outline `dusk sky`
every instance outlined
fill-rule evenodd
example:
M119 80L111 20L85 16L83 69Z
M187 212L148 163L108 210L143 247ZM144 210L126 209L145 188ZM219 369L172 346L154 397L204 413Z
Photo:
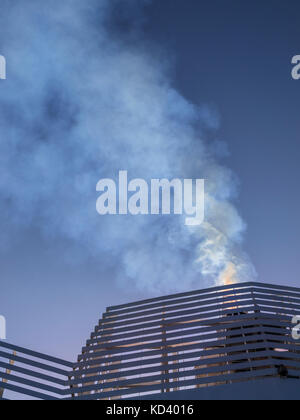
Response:
M300 54L300 3L295 0L282 1L192 0L69 0L63 1L1 0L0 31L0 52L7 60L7 80L0 80L0 203L1 225L0 250L1 276L0 313L7 319L7 341L74 361L106 307L144 298L217 285L234 266L233 280L251 280L299 287L300 264L299 251L300 223L300 203L298 182L300 178L300 80L292 79L292 57ZM207 179L206 221L200 229L188 230L179 216L99 216L96 211L96 185L100 178L117 178L119 170L127 170L130 178Z

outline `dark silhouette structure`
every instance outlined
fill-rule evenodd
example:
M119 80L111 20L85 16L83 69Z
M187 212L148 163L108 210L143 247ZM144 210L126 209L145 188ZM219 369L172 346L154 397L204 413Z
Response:
M132 398L137 399L179 399L191 395L195 400L215 389L224 389L226 393L238 383L240 388L249 383L274 378L293 381L291 386L299 386L300 370L300 343L292 339L292 317L300 313L300 289L259 283L244 283L161 297L108 308L83 349L76 364L0 342L0 346L7 351L0 351L0 378L5 381L0 387L40 399L62 398L99 400Z

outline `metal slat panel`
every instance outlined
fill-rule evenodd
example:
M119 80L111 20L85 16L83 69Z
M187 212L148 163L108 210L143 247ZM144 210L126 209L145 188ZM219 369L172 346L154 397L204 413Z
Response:
M198 358L197 364L201 362L201 357L209 357L209 363L213 363L219 361L228 362L234 360L245 359L245 353L240 353L244 350L244 346L235 346L230 348L230 352L239 353L233 356L221 356L220 353L226 353L226 351L220 349L216 359L211 358L216 353L213 351L203 351L203 350L191 353L178 357L178 355L132 362L123 363L118 365L114 364L113 368L116 370L142 366L139 370L141 373L143 366L162 363L167 364L175 361L179 359L184 359L186 360ZM260 357L280 357L278 358L287 357L292 357L296 362L300 360L300 353L287 354L283 354L277 351L256 349L257 345L250 345L246 348L251 352L246 354L248 359ZM95 368L89 368L84 370L85 374L90 374L111 371L111 366L106 366L102 365ZM77 377L83 374L79 371L73 373L73 377ZM132 372L132 370L121 372L125 374L127 372ZM170 367L171 369L174 365L170 363ZM208 361L204 359L206 364ZM190 361L185 363L191 363Z
M172 346L176 346L176 351L183 351L188 350L194 348L202 348L204 345L212 347L216 346L227 345L239 342L240 341L244 341L244 342L256 340L256 341L260 340L264 341L264 337L261 335L255 335L252 337L244 337L242 340L240 337L231 339L224 339L208 341L204 341L201 343L196 343L190 342L186 343L185 340L173 340L171 344L158 343L151 345L145 345L136 346L132 348L123 348L112 350L98 351L100 352L82 354L81 358L82 360L93 359L103 356L108 355L118 355L126 357L127 354L135 355L136 358L144 356L139 350L148 349L155 349L159 348L161 352L161 348L163 347L167 350L164 351L171 352L175 350ZM194 342L199 340L195 338Z
M188 381L182 379L192 375L196 378L189 384L195 386L204 382L213 386L223 381L225 372L231 371L235 381L240 380L240 370L248 370L246 379L268 376L268 369L272 369L273 375L278 375L276 364L286 363L296 370L300 367L300 346L291 339L291 318L300 308L300 296L299 289L254 283L231 287L223 287L147 300L110 308L99 322L79 357L71 384L82 385L81 392L88 394L93 391L93 398L111 398L148 392L152 392L187 386ZM204 374L210 377L199 381L196 377ZM97 386L90 382L98 382Z
M161 305L161 304L146 305L131 309L130 311L126 310L112 312L107 312L103 314L103 318L116 318L122 315L135 316L135 313L145 311L156 309L159 313L161 308L165 308L166 311L169 311L171 307L180 306L190 303L190 305L199 303L199 305L204 304L205 300L208 304L211 301L216 300L216 302L221 301L222 297L224 302L226 297L234 297L242 300L247 295L263 296L270 299L282 298L283 302L288 302L291 300L286 296L290 296L296 302L300 300L300 292L299 294L287 292L283 294L279 291L265 289L253 288L249 287L238 291L240 290L230 291L225 291L213 294L213 296L211 293L203 296L199 296L190 298L178 299L166 304Z
M130 368L134 367L150 365L162 363L166 364L178 360L187 360L205 357L209 358L210 363L210 358L216 354L215 350L200 350L178 356L176 355L161 356L161 352L156 352L161 357L140 360L132 362L128 362L119 364L115 364L115 362L121 361L117 358L109 359L104 359L107 361L107 365L102 364L98 367L98 360L94 361L94 366L96 363L97 367L95 368L88 368L88 366L92 366L93 361L84 363L77 364L81 370L73 372L72 377L77 377L83 374L87 374L99 372L112 371L112 366L108 364L113 362L113 368L114 370ZM238 353L239 354L243 352L243 357L245 357L245 345L240 345L238 346L233 346L230 348L230 352ZM259 354L262 352L257 348L257 344L247 344L247 350L251 351L258 350L255 353L248 353L250 358L252 354L255 358L255 354ZM270 357L278 354L279 353L274 352L271 350L264 350ZM226 353L226 349L219 349L217 356L219 359L222 353ZM227 359L226 362L231 360L231 356L226 356ZM296 357L296 353L294 356Z
M203 379L180 381L174 383L174 387L184 387L202 385L211 383L212 379L215 382L227 382L235 380L243 380L256 378L268 376L276 376L277 372L275 368L270 368L263 371L251 372L251 376L249 373L245 374L238 374L217 376L205 379ZM155 386L141 387L137 393L135 390L123 390L122 393L118 390L118 391L105 392L73 398L75 400L82 400L97 399L104 399L117 397L124 396L132 394L138 394L147 393L150 391L161 391L162 387L165 391L169 385L164 384L164 386Z
M114 328L107 328L105 325L101 327L106 335L126 331L132 331L141 329L145 329L161 325L168 326L173 324L182 325L189 321L194 322L201 321L206 321L206 325L211 325L212 320L232 314L233 310L224 309L217 307L215 311L210 313L207 312L191 311L191 315L187 316L188 314L183 318L183 314L176 318L169 317L169 320L163 320L162 317L156 318L157 320L150 322L145 320L136 325L128 325L126 322L121 324L128 326L122 327L115 326ZM253 312L257 307L253 304L242 308L237 312ZM100 327L96 330L100 331ZM269 308L266 309L269 310Z
M59 399L50 395L31 390L30 389L17 386L9 384L10 383L1 383L1 388L9 390L17 393L22 395L26 395L32 397L42 400L57 400Z
M63 386L67 386L68 385L68 381L59 379L58 378L47 375L30 370L26 369L7 363L0 362L0 367L5 368L3 369L9 370L20 373L25 375L30 376L50 382ZM1 388L1 383L0 386Z
M195 296L211 293L218 292L226 290L231 291L237 289L242 289L243 287L252 286L257 283L249 282L238 285L226 286L214 287L206 289L200 289L200 290L183 293L181 293L160 297L149 299L134 302L122 305L108 307L106 312L112 312L115 310L124 309L128 309L146 304L151 304L159 302L162 304L165 302L168 302L174 299L182 298L186 297Z
M201 350L201 354L204 356L213 355L221 353L226 353L230 351L243 351L252 350L258 348L264 347L271 346L271 343L267 343L262 336L258 336L262 342L253 344L251 343L244 344L236 347L232 344L239 344L239 342L244 341L239 338L234 340L229 344L233 347L227 348L223 346L227 343L228 344L227 340L222 340L212 343L213 344L217 343L218 347L213 350L202 350L200 344L192 345L181 346L176 349L176 352L184 351ZM99 359L91 357L90 361L85 358L86 361L85 364L78 364L75 366L87 366L93 364L93 365L103 363L111 363L124 361L141 358L141 357L145 358L148 357L149 359L153 356L162 355L164 351L166 353L171 353L175 351L172 349L168 349L164 350L160 349L161 350L154 350L143 353L128 354L116 356L109 358L99 358ZM282 343L280 347L287 349L295 350L295 346L290 346ZM184 357L178 357L181 359L188 357L188 354L185 354ZM209 346L211 347L211 342Z
M104 313L103 318L99 323L99 326L110 323L114 324L122 320L128 320L132 321L141 317L147 317L151 315L161 315L162 313L167 314L171 312L179 311L184 309L195 308L200 308L206 311L214 308L220 307L220 305L227 306L231 307L233 301L239 300L238 301L241 306L244 300L253 303L253 296L250 292L240 297L235 296L237 295L227 295L223 299L219 298L216 298L203 301L197 301L192 303L181 305L177 305L165 307L166 306L153 310L146 310L136 312L132 314L131 313L126 315L123 314L112 317L106 317Z
M255 299L260 298L258 299L263 299L271 301L281 302L287 305L290 303L300 304L300 297L298 298L282 296L283 295L274 295L259 293L255 293L255 295L253 296Z
M177 325L178 330L180 327L184 328L184 323L191 321L191 323L188 327L192 327L192 323L203 322L203 325L212 325L213 321L220 322L221 317L225 321L229 316L233 316L233 310L228 310L220 309L210 313L203 313L202 316L187 316L184 318L176 318L166 321L161 318L160 321L149 322L135 325L129 325L126 327L102 328L97 327L97 333L92 334L92 338L98 334L102 334L102 336L114 336L112 335L122 332L131 331L146 330L155 327L163 326L168 328L173 325ZM258 307L254 302L252 306L244 307L236 311L243 314L233 317L243 319L249 317L250 314L256 317L264 316L267 318L279 319L287 321L291 321L291 316L295 315L295 311L290 311L290 316L276 313L268 307ZM260 313L256 312L259 308Z
M165 339L162 344L162 334L160 337L160 341L156 340L155 342L142 342L144 343L128 347L126 343L120 346L116 346L114 343L105 345L97 346L90 347L87 353L91 354L91 357L102 353L111 354L110 351L119 351L120 347L127 347L123 350L126 352L138 350L164 346L165 347L186 343L196 342L198 341L210 343L212 339L220 339L224 337L224 336L229 337L236 335L236 331L231 331L226 335L226 332L222 331L224 332L206 334L195 336L182 337L176 340L168 340L167 334ZM248 334L255 333L264 333L263 327L254 327L244 332ZM103 352L95 351L103 349ZM138 340L140 343L144 340Z
M144 346L148 343L162 341L162 334L156 334L158 335L141 337L129 340L110 342L100 343L97 345L83 347L82 353L90 352L103 349L107 350L122 346L132 346L135 344L143 343ZM195 340L195 334L197 334L199 338L203 340L211 338L217 338L221 337L225 335L228 337L232 336L237 333L233 331L226 332L224 324L216 327L214 327L215 333L213 332L211 328L206 328L191 330L183 331L179 333L181 338L186 337L186 341L190 339ZM259 327L254 325L253 320L251 324L249 321L247 328L245 322L244 326L243 323L233 324L226 325L226 329L228 330L232 328L241 328L245 333L249 334L255 329L261 332L265 331L277 333L279 329L270 327ZM174 333L165 332L167 333L164 336L165 340L164 345L169 342L169 338L178 337L178 332ZM209 332L209 335L204 333ZM217 331L221 330L221 332Z
M232 305L233 305L233 301L237 306L236 311L242 311L245 306L254 305L253 298L241 301L236 298L231 297L227 302L215 305L209 306L203 306L197 305L194 309L182 311L178 311L170 313L167 311L161 310L163 311L158 312L158 315L152 316L147 316L147 313L139 313L137 317L128 319L122 322L117 319L104 319L100 322L99 327L106 329L110 327L110 325L114 327L125 325L137 324L164 318L166 320L172 318L176 316L183 316L192 314L203 313L208 313L219 310L223 310L228 309L233 311ZM262 300L258 298L255 298L255 304L261 307L266 306L270 311L270 308L287 310L296 309L300 311L300 305L290 304L282 304L278 302L274 301ZM122 319L126 319L123 316ZM235 299L234 301L231 300Z
M206 294L187 298L175 299L170 302L162 304L161 303L144 305L128 310L123 310L111 312L106 312L103 316L104 318L109 317L113 318L113 317L125 314L133 314L137 312L141 312L145 310L148 310L164 308L168 309L171 307L178 305L195 302L204 303L210 300L214 299L221 302L223 298L229 296L233 297L242 296L252 293L252 287L248 287L237 293L235 291L228 291L228 290L220 292Z
M274 290L262 288L253 287L252 289L255 296L256 293L263 293L267 294L271 296L279 296L288 297L286 296L294 297L300 299L300 293L298 288L298 293L294 292L286 291L283 292L283 291Z
M147 330L141 330L137 332L124 333L120 334L115 334L112 336L108 336L101 334L92 339L87 340L87 346L82 348L82 352L89 348L94 343L99 343L114 342L114 340L118 340L122 339L126 340L130 338L147 337L156 334L161 334L164 329L162 326L159 328L155 328ZM246 314L243 319L243 321L238 322L234 320L234 324L226 324L227 328L231 328L233 325L242 326L246 327L250 325L254 325L254 314ZM198 329L194 327L202 327L197 330L203 329L204 333L205 332L211 331L211 326L207 328L207 322L201 321L193 323L192 327L186 331L184 330L180 333L189 333L190 330L192 334L192 328L196 330ZM168 330L167 334L178 334L179 326L168 326ZM270 325L278 325L278 316L276 319L269 317L271 318L265 318L265 321ZM291 321L287 322L281 322L282 327L291 327ZM262 318L255 315L259 324L261 324ZM216 326L213 328L217 329L221 328L220 326ZM231 317L227 317L228 321L230 321ZM172 333L172 331L176 331Z
M279 291L292 292L296 292L300 293L299 288L286 286L274 285L266 283L252 282L244 282L246 283L235 284L228 286L219 286L185 293L181 293L150 299L135 302L122 305L108 307L106 312L112 312L115 310L132 308L133 307L138 306L149 303L164 302L181 297L194 296L223 291L230 291L235 290L242 291L245 287L249 287L264 288L271 291L274 290Z
M0 368L7 369L7 373L0 373L0 377L10 383L4 383L2 388L40 399L55 399L53 395L70 399L92 399L127 398L140 395L182 389L217 385L279 375L277 366L283 364L292 376L300 377L300 344L291 338L292 316L300 313L300 289L250 282L178 294L140 301L108 308L78 357L78 363L73 363L6 343L0 342L1 347L19 354L0 351ZM48 375L42 371L53 373ZM47 391L50 395L39 391Z
M184 324L182 319L171 320L173 321L168 323L163 321L150 323L146 326L140 325L139 327L135 326L131 326L106 330L101 331L100 329L97 333L92 333L91 337L95 337L99 335L103 338L110 337L111 340L115 335L126 332L127 334L130 330L133 333L143 332L146 336L147 333L152 331L153 328L168 329L172 328L178 330L184 328L190 328L201 325L206 326L213 326L213 323L219 324L221 315L227 316L225 320L230 319L230 313L224 313L217 312L214 314L210 314L209 320L207 317L198 318L192 317L185 318L184 322L186 323ZM291 322L291 317L284 315L277 315L273 313L255 313L251 307L252 311L238 316L238 320L247 319L251 316L258 319L280 320L282 321ZM189 324L185 322L189 321Z
M43 363L36 362L29 359L18 356L0 351L0 357L4 358L8 360L13 360L17 362L35 367L39 369L40 369L52 372L64 376L68 376L69 372L64 370L47 365Z
M230 295L226 294L222 301L218 298L211 299L203 301L198 301L186 304L163 307L151 310L135 311L137 312L111 316L110 317L108 313L103 315L103 320L100 320L98 327L101 327L102 324L113 323L123 320L135 319L141 317L147 317L151 315L173 312L180 310L189 308L206 307L210 305L222 303L224 305L228 304L229 307L232 304L233 300L237 300L240 306L243 304L243 301L250 300L252 303L254 297L252 292L241 295ZM255 300L258 304L264 301L267 306L270 302L278 303L276 304L282 303L283 307L287 307L291 308L293 307L287 303L299 304L294 308L299 309L300 305L300 299L288 298L282 299L284 298L276 296L272 297L267 294L255 294Z
M173 322L167 324L163 322L158 322L152 323L147 325L147 328L140 326L139 328L135 327L121 328L113 328L109 330L100 330L95 333L91 333L92 341L99 337L104 340L113 340L115 336L122 334L145 335L150 334L154 331L156 332L161 331L167 327L168 331L175 330L183 329L183 323L181 319L177 322ZM220 323L220 313L218 312L211 316L208 321L206 318L202 319L196 319L193 317L189 320L192 321L188 326L187 322L184 328L192 328L196 327L201 326L207 327L209 324L210 328L214 322L216 324ZM246 319L253 318L254 314L252 313L250 314L249 313L240 316L240 319ZM274 318L274 315L268 315L269 319ZM230 315L228 315L227 320L230 321ZM259 315L256 316L259 317Z
M7 374L3 372L0 372L0 378L8 380L11 382L14 382L29 386L29 387L36 388L42 390L43 390L56 394L61 395L65 395L65 393L63 389L56 388L52 386L48 385L38 382L30 380L11 374ZM68 392L69 394L69 389Z
M101 380L101 381L120 378L121 377L127 377L141 375L158 372L165 370L173 371L178 369L182 369L197 366L197 367L218 364L226 364L245 360L245 353L228 356L219 356L214 358L194 360L169 364L165 364L162 370L161 361L164 359L160 359L156 366L147 367L143 367L142 362L140 362L141 367L134 370L120 371L116 373L102 373L100 376L100 372L104 372L109 369L94 369L94 373L98 375L75 380L71 380L70 384L74 385L82 383L97 381ZM266 350L249 353L246 356L249 361L247 365L249 368L251 361L260 358L269 359L268 364L271 359L275 359L278 355L278 353L274 351L264 351ZM293 361L294 366L300 366L300 360L298 361ZM120 364L118 369L125 369ZM92 369L86 372L92 373Z
M126 321L111 321L103 320L100 324L100 328L102 327L104 330L125 325L129 326L133 324L146 324L151 321L162 320L163 317L165 321L176 317L184 317L189 315L206 314L213 313L217 311L219 312L227 309L233 312L232 306L228 303L228 304L218 303L220 304L204 307L198 307L190 310L178 311L174 313L169 313L163 314L162 312L158 315L146 317L143 313L139 314L139 317L134 319L130 319ZM248 300L237 306L240 307L235 311L242 311L244 307L246 307L254 309L254 303L252 299L248 299Z
M73 367L73 363L67 362L61 359L29 350L24 348L7 343L0 342L0 347L4 348L8 350L13 350L13 353L0 351L0 368L5 369L5 372L0 371L0 387L2 391L6 390L13 391L20 394L39 399L56 399L61 398L66 395L71 395L70 388L68 382L70 370L65 370L66 366ZM43 371L52 372L54 376L43 373ZM30 367L25 369L24 365ZM59 368L62 366L64 369ZM47 394L42 391L48 392Z
M191 371L182 371L174 373L156 375L130 379L131 380L124 380L120 379L114 382L106 382L99 384L95 384L76 389L76 394L79 393L108 389L116 387L123 388L128 388L134 384L138 393L139 385L143 386L146 383L160 382L167 381L174 379L178 379L178 381L183 378L192 376L196 377L202 375L209 375L222 376L222 372L231 372L239 370L248 370L260 367L265 368L269 368L272 363L275 363L275 360L263 360L261 361L255 361L249 364L249 362L243 363L238 363L234 365L227 365L198 369ZM176 382L170 382L167 386L171 388L176 386Z
M40 353L33 351L17 346L1 341L0 342L0 347L1 347L15 351L18 353L26 354L39 359L45 360L49 362L55 363L55 364L67 366L67 367L72 368L73 364L70 362L51 356Z
M273 284L267 283L253 282L252 285L260 288L267 288L270 290L288 291L291 292L299 292L300 289L296 287L289 286L285 286Z

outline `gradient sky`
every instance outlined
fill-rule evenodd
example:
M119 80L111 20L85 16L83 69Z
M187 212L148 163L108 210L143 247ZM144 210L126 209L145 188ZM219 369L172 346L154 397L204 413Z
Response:
M117 8L108 23L112 36L131 46L142 42L145 49L150 48L151 54L168 63L171 83L184 98L203 109L209 106L221 121L217 131L206 129L207 147L213 147L219 161L234 172L239 179L238 194L234 202L247 226L243 248L249 256L257 272L257 281L299 286L300 262L298 245L300 234L299 222L300 204L298 181L300 177L300 122L299 118L300 98L300 82L291 79L291 58L300 53L300 5L298 1L290 0L284 2L276 0L243 2L230 0L154 0L137 12L137 2L130 0L131 10ZM5 225L8 216L12 221L16 215L12 213L2 218L3 228L11 241L10 247L2 249L0 256L1 275L0 312L7 317L8 341L72 360L78 353L106 307L149 296L149 292L134 287L124 288L116 281L118 268L113 254L85 255L79 245L70 248L70 238L41 233L40 224L30 223L26 227L9 223L9 231ZM6 48L6 33L0 30L0 52L9 58L9 52ZM18 118L9 114L10 122L18 126ZM32 95L38 89L32 79ZM61 218L59 208L55 217ZM0 93L4 85L1 80ZM22 22L22 12L19 17Z
M218 0L210 2L190 0L183 5L182 0L155 1L148 14L147 35L161 44L167 45L171 54L176 54L176 86L193 103L213 103L221 116L220 138L226 141L231 155L225 163L238 174L241 183L239 207L248 226L246 246L255 264L260 281L298 285L300 268L299 251L300 226L298 219L300 204L298 183L300 172L300 84L290 78L292 56L298 54L300 31L299 23L300 5L298 1L261 1L243 2Z

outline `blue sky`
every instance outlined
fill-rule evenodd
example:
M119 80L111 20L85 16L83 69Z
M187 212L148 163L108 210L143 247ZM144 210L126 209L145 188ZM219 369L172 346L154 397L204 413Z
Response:
M8 79L1 82L0 160L1 238L0 246L1 280L0 313L7 317L9 341L73 360L106 307L156 294L211 285L224 267L215 267L205 254L207 238L215 238L211 228L190 235L176 218L109 218L101 221L95 210L97 181L101 177L115 177L118 170L128 169L133 177L204 177L209 179L209 193L213 200L208 215L210 225L224 234L223 245L212 250L221 254L223 260L236 262L242 281L252 275L258 281L298 286L300 269L298 244L300 203L298 191L300 147L299 142L300 82L291 79L291 58L300 52L299 3L295 1L238 1L156 0L149 2L129 1L125 3L92 0L85 6L67 1L54 11L46 2L41 8L39 1L18 0L13 4L4 0L0 26L0 53L7 57ZM203 268L209 269L210 275L205 278Z
M231 155L225 163L237 173L241 182L238 206L248 226L246 244L261 281L299 285L299 253L298 246L300 227L298 220L300 205L298 190L300 149L299 140L299 127L300 84L290 78L292 56L299 54L299 19L300 7L297 1L228 2L216 1L208 2L188 1L185 8L180 0L168 0L153 4L151 19L148 24L149 36L168 46L171 52L176 51L176 86L193 103L210 103L216 107L221 117L221 126L218 136L227 143Z

